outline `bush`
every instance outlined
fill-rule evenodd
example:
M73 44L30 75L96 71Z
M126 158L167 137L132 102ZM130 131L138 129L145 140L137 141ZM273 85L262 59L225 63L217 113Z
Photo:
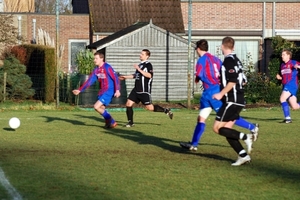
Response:
M18 99L22 100L30 98L34 95L35 91L32 89L31 90L32 82L29 76L25 74L26 70L26 66L22 64L21 64L19 60L12 56L8 56L4 61L4 64L2 68L0 68L0 77L1 91L3 91L4 87L4 72L8 73L7 74L6 83L6 94L0 93L0 100L2 101L4 100L4 96L5 94L5 99Z

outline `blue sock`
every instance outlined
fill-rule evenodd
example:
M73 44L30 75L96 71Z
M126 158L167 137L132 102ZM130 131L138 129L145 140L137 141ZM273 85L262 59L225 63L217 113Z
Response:
M289 106L287 102L282 102L281 104L283 111L284 116L285 118L289 118L290 117Z
M108 120L112 118L110 114L105 110L103 114L102 115L106 121L107 120Z
M206 124L202 122L198 122L195 128L194 133L192 140L192 142L191 142L193 146L198 146L199 141L205 129Z
M249 130L253 130L255 127L255 125L247 121L241 117L235 121L235 125L236 125Z

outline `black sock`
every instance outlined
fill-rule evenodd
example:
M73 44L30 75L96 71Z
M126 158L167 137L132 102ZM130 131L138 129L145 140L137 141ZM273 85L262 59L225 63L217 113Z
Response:
M157 112L165 112L166 109L158 105L154 105L154 110L152 111Z
M128 121L131 121L129 122L133 123L133 108L131 107L126 107L126 113Z
M219 130L219 134L226 137L227 138L229 138L239 140L240 138L240 132L236 130L224 127L221 127Z
M238 139L236 139L226 138L231 147L234 149L237 154L238 154L243 150L243 146L241 144ZM239 156L243 157L247 155L245 152L246 155L242 154Z

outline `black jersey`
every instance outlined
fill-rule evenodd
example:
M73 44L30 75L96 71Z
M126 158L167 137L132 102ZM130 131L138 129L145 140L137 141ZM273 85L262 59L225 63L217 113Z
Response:
M244 86L243 88L244 82L244 78L245 76L243 72L243 67L241 62L237 56L233 53L226 56L225 57L221 68L220 85L221 83L220 88L221 90L226 86L228 82L232 82L236 83L234 87L227 93L224 96L222 100L224 102L232 102L240 104L245 104L244 93Z
M137 69L134 75L135 81L135 89L137 93L151 93L152 82L153 74L153 69L152 64L148 61L144 61L139 64L140 69L143 71L147 72L151 74L151 78L144 77Z

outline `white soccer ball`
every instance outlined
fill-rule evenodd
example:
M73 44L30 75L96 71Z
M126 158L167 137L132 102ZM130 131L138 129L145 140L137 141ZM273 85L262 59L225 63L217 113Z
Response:
M20 125L20 120L16 117L14 117L10 119L9 122L9 126L13 129L17 129Z

